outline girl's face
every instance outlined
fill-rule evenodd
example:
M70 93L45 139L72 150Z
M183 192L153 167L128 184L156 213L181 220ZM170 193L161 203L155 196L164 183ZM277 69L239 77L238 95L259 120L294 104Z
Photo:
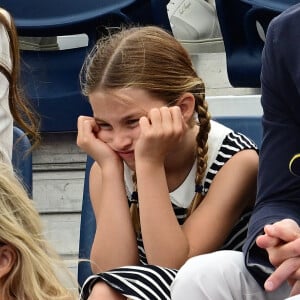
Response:
M95 120L99 128L98 137L100 139L104 142L124 160L130 168L134 169L134 154L135 144L140 134L139 119L143 116L147 116L148 112L153 108L167 105L161 100L149 95L146 91L136 88L125 88L111 91L96 91L90 94L89 98L92 108Z

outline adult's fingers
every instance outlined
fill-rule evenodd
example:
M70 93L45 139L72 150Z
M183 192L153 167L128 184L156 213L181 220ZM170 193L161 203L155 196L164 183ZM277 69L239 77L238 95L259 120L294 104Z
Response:
M300 294L300 281L298 280L293 284L292 289L290 295L291 296L297 295Z
M277 289L281 284L290 278L292 278L292 276L300 267L300 258L298 257L296 258L291 258L286 260L280 265L278 267L269 277L266 281L264 286L267 291L273 291Z
M281 245L273 247L267 248L267 249L269 256L270 261L274 266L278 266L279 265L284 261L290 258L300 258L300 237L295 240L290 242L285 243L285 242Z
M266 234L258 236L256 240L256 244L261 248L267 249L268 248L278 246L281 242L282 241L278 238L273 237Z
M298 225L294 220L290 219L284 219L271 225L265 225L264 230L267 235L275 237L287 242L292 241L299 237L300 237L300 229Z

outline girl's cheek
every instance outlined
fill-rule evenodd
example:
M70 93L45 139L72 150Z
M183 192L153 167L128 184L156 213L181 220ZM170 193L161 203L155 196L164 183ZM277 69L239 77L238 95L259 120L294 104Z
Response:
M100 130L96 135L97 138L106 143L110 142L111 140L111 135L110 133L106 131Z

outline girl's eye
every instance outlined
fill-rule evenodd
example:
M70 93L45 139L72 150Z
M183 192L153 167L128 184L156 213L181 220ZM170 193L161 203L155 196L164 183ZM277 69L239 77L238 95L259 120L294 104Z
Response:
M139 119L131 119L127 121L127 125L131 127L134 127L138 125L139 123Z
M108 130L112 129L111 125L110 125L106 123L97 123L97 124L99 128L104 130Z

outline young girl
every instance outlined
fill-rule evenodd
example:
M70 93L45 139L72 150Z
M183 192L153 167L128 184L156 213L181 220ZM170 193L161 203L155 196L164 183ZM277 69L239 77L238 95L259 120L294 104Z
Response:
M62 285L57 273L59 269L61 262L43 237L40 217L32 202L28 197L26 192L12 172L8 165L0 162L0 300L77 300L76 293L70 291Z
M20 61L18 43L18 38L14 24L12 19L8 12L1 8L0 9L0 121L0 160L10 164L13 144L13 125L14 121L29 137L34 147L38 144L40 138L38 130L39 124L39 119L30 108L29 104L25 99L21 92L19 84Z
M211 120L205 99L205 90L203 82L198 76L186 51L174 37L159 28L150 27L125 29L99 41L85 63L82 74L83 93L89 97L94 117L80 116L78 120L78 145L96 160L90 172L90 194L96 219L97 226L91 253L91 261L94 274L84 283L81 299L170 299L170 286L178 268L190 257L219 249L241 249L246 233L248 221L255 200L258 157L256 145L246 137Z

